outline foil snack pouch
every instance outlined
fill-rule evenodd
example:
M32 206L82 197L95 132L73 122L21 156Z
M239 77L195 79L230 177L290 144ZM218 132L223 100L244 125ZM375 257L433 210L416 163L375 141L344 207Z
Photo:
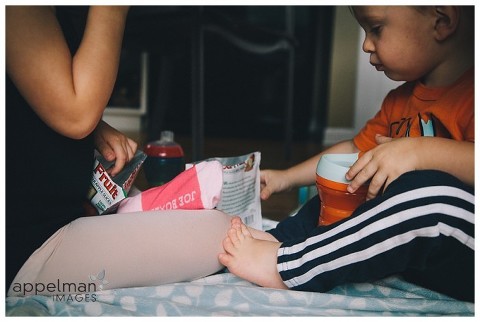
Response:
M114 163L106 160L97 152L95 152L95 158L91 183L91 187L88 194L88 198L100 215L107 214L114 212L118 206L120 201L126 198L135 179L143 163L146 158L146 154L139 150L138 150L133 158L129 163L125 165L121 172L112 178L107 171Z

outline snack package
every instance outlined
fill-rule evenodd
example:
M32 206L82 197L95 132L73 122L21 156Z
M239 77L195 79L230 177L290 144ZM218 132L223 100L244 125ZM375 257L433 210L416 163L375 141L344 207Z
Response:
M230 214L239 216L245 224L257 229L262 229L262 220L260 194L260 170L261 152L253 152L241 156L229 157L220 157L207 159L206 161L217 161L221 163L223 167L223 183L221 191L221 197L216 208ZM193 166L193 164L187 164L187 168Z
M140 193L134 196L130 196L121 201L116 213L136 212L143 211L182 209L187 210L208 209L212 209L216 207L220 199L222 190L223 178L222 164L216 160L201 162L184 171L170 181L160 186L154 187Z
M115 163L107 161L101 154L96 151L95 154L95 159L91 183L91 187L88 194L88 198L100 215L111 213L115 211L118 206L120 201L126 198L135 179L143 163L146 158L146 154L139 150L137 150L136 154L130 162L126 164L120 173L118 173L113 179L106 171Z

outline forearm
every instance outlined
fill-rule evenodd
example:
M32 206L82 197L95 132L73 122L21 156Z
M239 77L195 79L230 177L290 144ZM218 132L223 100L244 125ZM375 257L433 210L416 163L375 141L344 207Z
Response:
M79 48L72 60L72 75L74 91L76 98L80 104L77 105L79 118L83 117L87 112L92 115L96 115L98 122L109 99L113 89L117 75L127 10L121 7L92 6L89 11L88 18L83 38ZM95 126L96 121L93 125L92 131Z
M430 169L439 170L450 174L458 178L464 182L472 186L474 185L474 142L458 141L441 138L422 137L414 139L418 141L418 146L417 150L419 154L418 161L418 169L421 170Z
M315 184L316 176L316 169L318 162L323 154L338 153L355 153L360 152L355 146L352 140L346 140L338 143L324 150L320 153L310 158L305 161L286 170L286 175L288 176L291 188L295 187L306 186Z

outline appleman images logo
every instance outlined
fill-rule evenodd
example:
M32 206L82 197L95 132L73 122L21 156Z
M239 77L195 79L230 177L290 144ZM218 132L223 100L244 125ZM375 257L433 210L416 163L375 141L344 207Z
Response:
M104 285L106 285L109 283L108 280L105 279L105 274L106 276L105 268L98 273L99 274L93 275L89 275L89 279L93 282L97 282L98 280L99 287L98 285L99 290L103 290Z

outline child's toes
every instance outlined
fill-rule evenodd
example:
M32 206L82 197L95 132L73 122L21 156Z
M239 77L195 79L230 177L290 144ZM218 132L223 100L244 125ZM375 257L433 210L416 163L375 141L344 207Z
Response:
M231 262L233 258L231 255L225 253L221 253L218 255L218 259L219 261L222 265L227 267L230 266Z
M228 230L227 235L229 239L230 239L232 244L235 244L239 242L238 234L236 229L231 228L231 229Z
M236 243L241 243L245 240L245 236L243 232L242 233L242 229L240 225L239 227L235 229L236 231L237 240L238 242Z
M241 218L237 216L234 216L231 220L231 224L232 228L236 228L241 226L240 225L242 224Z
M235 247L232 242L230 238L228 237L227 237L223 240L222 245L226 253L232 253L235 249Z
M243 224L241 224L240 228L241 234L242 232L243 237L253 237L249 229Z

